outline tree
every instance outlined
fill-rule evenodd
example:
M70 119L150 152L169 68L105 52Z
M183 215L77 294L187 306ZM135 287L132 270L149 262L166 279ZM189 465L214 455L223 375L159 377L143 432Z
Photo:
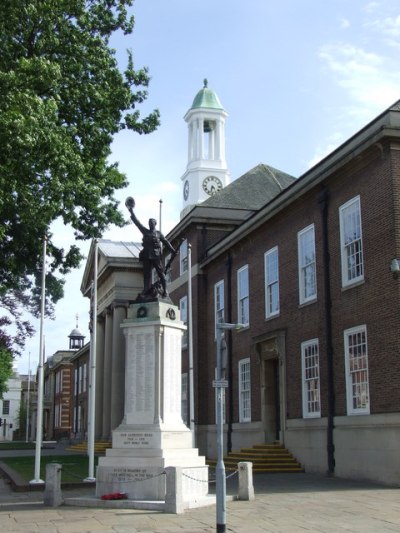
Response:
M124 225L124 219L114 195L115 191L128 185L126 178L115 163L109 161L113 136L125 127L142 135L152 132L159 124L158 109L142 118L137 106L145 101L150 78L146 67L135 71L132 53L128 52L127 68L120 73L114 50L109 47L109 39L115 32L132 33L135 20L127 13L134 0L2 0L0 6L0 303L6 317L11 318L21 333L25 328L15 312L21 306L37 314L40 295L41 263L43 237L47 234L48 270L46 281L47 309L50 314L52 305L63 296L63 276L78 265L82 258L77 244L65 249L57 247L49 230L51 223L61 217L65 225L72 226L77 240L99 237L109 224ZM15 353L15 343L7 346Z
M0 347L0 400L3 396L4 392L7 392L8 389L7 384L8 379L12 376L13 372L12 363L13 365L13 355L11 351L5 348Z
M26 437L27 422L27 418L28 414L27 409L27 402L25 401L20 403L20 406L17 414L18 422L18 429L15 429L13 433L13 439L16 440L21 440L25 435ZM28 433L29 435L29 430Z

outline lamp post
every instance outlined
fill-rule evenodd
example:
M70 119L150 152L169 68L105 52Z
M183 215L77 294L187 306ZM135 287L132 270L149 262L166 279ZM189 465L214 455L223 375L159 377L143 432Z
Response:
M97 334L97 294L98 272L98 243L96 238L94 241L94 267L92 291L92 299L91 303L92 307L92 323L90 349L90 368L89 391L89 408L88 431L88 453L89 459L88 470L88 477L83 480L86 482L92 482L96 480L94 473L94 456L95 434L95 412L96 390L96 366Z
M228 382L225 378L226 362L226 344L223 335L223 330L238 330L245 326L241 324L236 324L220 322L216 324L217 360L216 380L212 383L215 390L217 433L217 454L216 477L216 529L217 533L226 533L226 486L225 467L223 459L224 448L223 443L223 389L228 388Z
M194 413L194 387L193 364L193 325L192 321L193 317L192 308L192 282L191 267L192 263L191 254L191 244L188 242L188 342L189 364L189 412L190 428L192 435L192 446L195 447L195 436Z
M42 277L41 296L41 308L39 354L38 382L37 417L35 455L34 479L30 481L30 484L43 484L44 482L40 477L41 449L43 438L43 427L44 379L44 326L45 304L45 292L46 270L46 254L47 236L44 236L43 243Z

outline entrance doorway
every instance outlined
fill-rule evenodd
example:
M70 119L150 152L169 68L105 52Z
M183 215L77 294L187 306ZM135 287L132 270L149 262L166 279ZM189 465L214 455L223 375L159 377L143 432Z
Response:
M282 359L281 352L279 348L280 344L278 337L274 337L258 343L258 349L260 357L261 369L261 407L262 421L265 437L265 442L270 443L276 441L282 441L282 417L283 391L284 385Z
M277 358L264 360L264 385L265 389L264 398L264 403L265 419L264 423L266 442L269 442L279 440L281 427L280 420L280 405L279 382L279 362Z

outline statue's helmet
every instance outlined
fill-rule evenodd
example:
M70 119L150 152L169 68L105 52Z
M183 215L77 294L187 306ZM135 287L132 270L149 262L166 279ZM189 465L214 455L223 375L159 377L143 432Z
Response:
M129 209L134 208L135 206L135 201L133 197L127 197L125 201L125 206Z

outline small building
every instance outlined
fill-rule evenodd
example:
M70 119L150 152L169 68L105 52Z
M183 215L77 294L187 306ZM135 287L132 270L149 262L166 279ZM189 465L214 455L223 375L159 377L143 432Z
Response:
M13 441L14 432L18 431L19 427L19 414L21 403L21 379L17 371L14 369L12 377L7 382L7 391L5 392L0 400L0 441Z
M72 379L70 405L71 411L70 415L71 423L70 440L82 441L87 438L89 405L89 390L90 368L90 343L87 343L77 350L71 358L72 370Z
M73 432L73 420L74 412L73 407L74 375L74 366L72 361L76 353L84 348L84 336L79 330L77 325L68 336L70 349L57 351L45 361L43 369L44 379L43 404L43 421L42 434L43 440L49 440L70 439ZM30 426L30 435L36 439L36 431L38 400L38 393L31 391L30 396L31 419ZM35 377L38 383L38 375ZM85 387L87 387L86 380Z

